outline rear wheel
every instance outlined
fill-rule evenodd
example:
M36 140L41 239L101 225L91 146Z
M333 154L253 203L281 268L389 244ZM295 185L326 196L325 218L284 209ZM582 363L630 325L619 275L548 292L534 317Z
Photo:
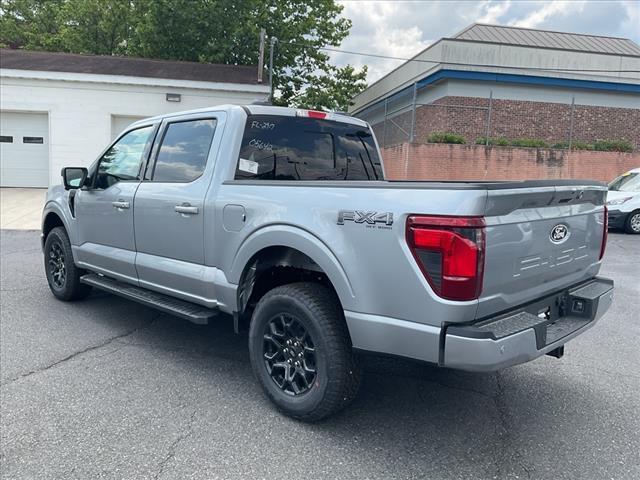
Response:
M640 210L635 210L628 215L625 224L625 229L627 233L636 234L640 234Z
M77 300L85 297L91 292L91 287L80 283L80 276L84 274L83 270L77 268L74 263L71 249L71 245L67 233L63 227L55 227L48 235L45 241L44 254L44 263L48 284L53 294L59 299L65 301Z
M259 301L252 318L249 335L249 345L252 367L255 375L269 399L284 413L294 418L306 421L317 421L342 409L356 396L359 387L361 375L352 350L348 332L338 300L333 292L321 285L310 283L296 283L278 287L270 291Z

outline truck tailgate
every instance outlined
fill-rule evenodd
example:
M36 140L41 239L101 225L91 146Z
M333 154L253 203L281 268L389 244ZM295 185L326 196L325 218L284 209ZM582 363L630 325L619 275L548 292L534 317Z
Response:
M583 186L557 186L488 190L485 218L487 224L484 281L476 318L482 318L537 299L547 294L564 288L595 276L599 268L604 226L604 204L607 188L603 185L587 183Z

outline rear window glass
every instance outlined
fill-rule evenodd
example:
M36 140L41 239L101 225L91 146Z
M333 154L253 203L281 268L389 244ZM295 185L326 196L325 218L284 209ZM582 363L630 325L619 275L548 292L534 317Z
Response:
M250 115L246 123L235 178L240 179L283 180L371 180L382 179L382 169L373 137L368 128L341 122L319 119L263 115Z

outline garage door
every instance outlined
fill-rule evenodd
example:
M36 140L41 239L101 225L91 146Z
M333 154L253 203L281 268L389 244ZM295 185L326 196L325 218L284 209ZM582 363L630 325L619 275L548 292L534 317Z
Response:
M147 117L131 116L126 116L112 115L112 123L111 127L112 133L112 140L114 139L121 133L130 125L130 124Z
M39 113L0 112L0 186L7 187L49 187L49 148L48 115Z

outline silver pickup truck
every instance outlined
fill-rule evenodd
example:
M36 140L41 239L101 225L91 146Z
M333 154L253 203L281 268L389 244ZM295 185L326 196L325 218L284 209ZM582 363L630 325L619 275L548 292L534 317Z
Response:
M223 106L147 119L133 124L113 142L90 168L64 168L63 185L50 188L43 214L42 237L47 280L55 297L67 301L85 298L94 287L201 324L211 321L221 312L233 315L235 330L248 329L250 358L255 375L268 397L283 413L312 422L338 411L356 395L361 378L357 352L395 355L456 369L490 371L525 362L545 354L561 357L565 343L593 326L613 302L613 281L598 277L607 237L606 186L586 181L461 182L407 182L386 180L375 137L366 122L340 114L255 105L251 106Z

